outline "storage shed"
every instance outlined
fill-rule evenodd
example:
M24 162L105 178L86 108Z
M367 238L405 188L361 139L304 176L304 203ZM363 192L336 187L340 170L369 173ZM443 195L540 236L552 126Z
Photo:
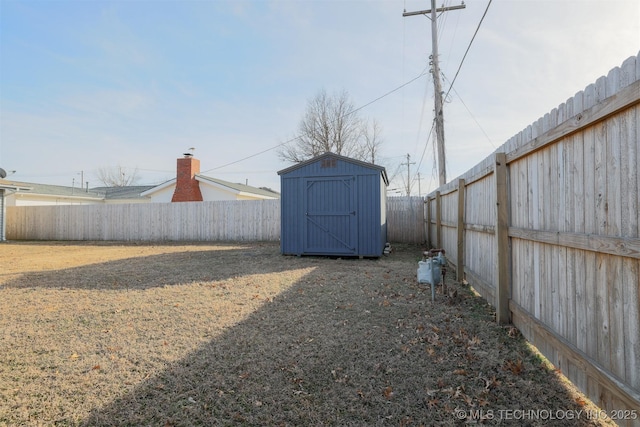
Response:
M387 231L386 220L386 194L388 180L385 168L377 165L364 162L332 153L327 153L279 171L281 183L281 253L285 255L310 255L380 257L383 253L386 242Z

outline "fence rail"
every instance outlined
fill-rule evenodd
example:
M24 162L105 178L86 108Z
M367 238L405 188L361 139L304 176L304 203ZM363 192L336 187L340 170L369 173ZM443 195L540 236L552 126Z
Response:
M640 238L639 230L640 156L640 55L631 58L509 140L494 153L456 180L441 187L426 197L428 245L445 248L460 277L464 273L468 281L496 310L497 321L511 322L582 390L603 409L638 409L640 405ZM629 425L640 425L640 420L628 420Z

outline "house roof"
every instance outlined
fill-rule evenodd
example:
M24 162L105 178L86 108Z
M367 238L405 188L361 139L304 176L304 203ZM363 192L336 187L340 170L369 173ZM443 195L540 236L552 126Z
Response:
M151 185L144 185L142 186L135 186L113 187L96 187L91 189L91 190L99 193L104 194L105 199L109 200L114 199L138 199L143 198L142 193L157 186Z
M103 195L91 190L89 191L79 188L54 185L10 181L0 181L1 185L15 187L16 190L29 190L29 195L59 196L70 197L75 197L97 199L102 199Z
M22 191L27 190L27 191L32 189L33 188L25 186L17 183L11 182L4 180L0 179L0 189L7 190Z
M109 200L140 199L172 185L176 184L175 178L159 185L149 185L114 187L96 187L88 190L79 188L55 185L0 180L0 189L4 189L17 191L24 190L29 190L29 195L39 196L80 198L98 200ZM222 187L233 193L240 195L251 195L272 198L280 198L279 193L265 189L259 188L237 183L233 183L222 180L201 175L196 175L197 180L213 186Z
M239 195L254 195L272 198L279 198L280 194L277 192L238 183L234 183L206 176L200 174L196 174L195 177L198 181L217 187L224 187L226 190ZM141 193L142 196L146 196L176 184L177 179L173 178L157 186L151 188Z
M82 188L54 185L0 180L0 188L20 191L21 190L29 190L29 195L36 196L79 198L98 200L129 199L138 199L143 198L140 193L154 187L150 185L144 186L104 187L97 187L87 190Z
M325 153L317 156L302 162L297 163L287 168L281 170L277 172L279 176L290 172L321 160L325 158L334 158L346 162L354 164L365 167L370 169L374 169L378 170L382 173L384 181L388 185L389 181L386 173L386 169L382 166L371 163L366 162L348 157L340 155L330 152Z

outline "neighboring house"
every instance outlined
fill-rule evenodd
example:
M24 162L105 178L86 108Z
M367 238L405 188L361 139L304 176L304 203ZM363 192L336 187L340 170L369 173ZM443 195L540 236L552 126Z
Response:
M185 154L183 158L177 159L177 178L168 181L141 193L141 196L150 198L151 202L165 203L170 202L201 201L244 200L256 200L279 199L280 194L271 190L263 189L237 183L233 183L218 179L205 176L200 174L200 161L189 154Z
M7 197L6 197L8 193L14 193L18 191L30 190L30 188L23 186L10 183L0 179L0 241L6 241L6 224L5 220L6 216Z
M133 203L197 201L242 200L254 200L279 199L279 193L272 191L241 184L233 183L206 176L200 174L200 161L186 153L184 158L177 159L177 178L168 181L158 185L131 186L117 187L99 187L88 189L64 186L0 180L0 189L4 189L4 206L69 205L107 204L129 204ZM16 191L19 189L29 189L29 191Z

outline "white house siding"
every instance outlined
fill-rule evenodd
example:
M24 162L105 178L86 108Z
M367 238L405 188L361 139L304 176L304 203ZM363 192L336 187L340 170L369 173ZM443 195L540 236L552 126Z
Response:
M15 192L6 196L6 206L45 206L68 205L83 205L102 204L104 200L93 198L70 197L51 195L30 194L22 193L15 193Z
M159 190L149 195L151 203L170 203L175 189L175 185L174 185Z
M200 183L200 190L204 201L222 201L239 200L235 192L227 191L222 190L208 185L203 185L203 183ZM244 200L256 200L256 197L250 198L248 197Z

